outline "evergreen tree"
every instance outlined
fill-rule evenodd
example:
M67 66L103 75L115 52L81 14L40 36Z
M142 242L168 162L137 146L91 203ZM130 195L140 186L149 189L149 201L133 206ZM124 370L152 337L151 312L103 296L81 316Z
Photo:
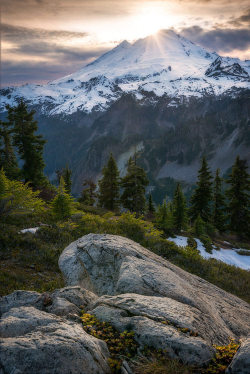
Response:
M72 172L69 168L67 164L66 167L63 172L63 177L65 184L65 191L69 194L71 194L72 180L71 181Z
M173 223L176 230L180 232L182 230L186 228L187 224L187 213L186 200L183 194L180 183L178 183L175 192L173 202Z
M247 169L247 164L246 160L240 159L238 155L232 169L232 171L228 178L227 183L230 185L227 191L228 202L229 224L229 229L233 232L237 233L239 237L244 238L244 237L249 238L250 234L250 198L249 194L250 186L249 175Z
M114 211L119 208L119 172L115 160L111 152L107 165L102 169L102 178L99 182L99 195L98 197L99 205L104 208L109 210Z
M152 194L149 194L147 208L147 214L152 217L154 216L155 212L155 208L152 197Z
M6 122L0 121L0 146L1 144L0 153L0 168L4 168L7 177L11 179L17 179L20 171L18 168L17 161L12 144L12 131L10 122Z
M172 234L173 226L173 212L172 205L173 204L169 203L167 205L166 200L164 200L162 205L158 206L158 208L156 212L156 224L158 228L164 231L167 235L171 235Z
M138 215L144 213L146 200L145 197L145 188L148 184L148 180L145 172L143 168L142 168L136 164L136 160L129 158L126 176L121 179L121 186L123 190L121 197L121 201L124 207L132 212L134 212Z
M205 223L200 216L201 215L198 215L194 223L195 234L199 237L203 235L206 235L206 230Z
M90 179L86 179L83 184L84 189L82 191L81 196L78 201L86 205L93 206L94 206L97 195L96 192L96 184Z
M66 192L65 187L65 183L63 177L61 177L60 184L58 188L58 193L52 202L52 210L54 214L57 219L62 220L70 217L72 213L73 200L71 196Z
M226 217L225 206L225 198L223 193L222 192L222 183L223 179L220 176L220 171L218 168L216 171L216 175L214 180L213 209L213 224L215 228L221 232L225 230Z
M12 108L8 106L9 119L11 124L13 124L13 143L17 148L20 157L23 161L22 172L22 176L25 182L30 182L33 187L41 186L46 180L43 171L45 165L43 159L43 149L45 142L40 135L35 135L35 133L38 129L37 123L33 117L35 113L34 111L28 111L26 104L21 101L16 107Z
M196 188L191 198L190 216L193 221L199 216L206 222L210 221L211 217L211 213L212 191L212 180L211 182L212 177L205 157L203 157L201 167L198 173L198 179Z

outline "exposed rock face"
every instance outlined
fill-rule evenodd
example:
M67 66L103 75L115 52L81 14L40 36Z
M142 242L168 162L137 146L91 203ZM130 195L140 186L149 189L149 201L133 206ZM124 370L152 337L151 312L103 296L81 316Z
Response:
M231 363L226 372L228 374L249 374L250 372L250 336L249 336L242 342L241 346L233 359L232 363Z
M79 313L82 307L100 320L110 322L118 331L133 330L140 347L149 346L167 349L170 357L182 359L183 363L200 366L208 362L214 355L212 344L227 344L230 337L243 338L250 332L250 310L249 305L236 297L199 278L184 271L132 241L119 236L90 234L81 238L66 248L60 257L59 264L68 286L52 293L40 294L36 292L17 291L0 299L0 307L1 320L0 327L1 344L0 355L0 374L69 374L110 374L110 369L107 363L109 355L106 343L87 334L83 329L80 322ZM229 368L228 373L246 374L249 367L249 337L244 342ZM128 364L124 362L121 373L131 374Z
M169 348L170 354L174 357L181 357L185 363L200 364L209 360L213 354L212 344L226 344L230 337L238 338L246 335L250 328L250 309L248 304L200 278L184 271L132 241L119 236L90 234L74 242L65 249L59 260L59 264L68 285L79 285L101 296L92 308L92 312L101 320L110 321L118 330L131 329L135 331L137 341L142 345L149 345ZM178 327L187 329L198 334L198 336L191 336L180 331ZM168 325L164 324L168 320Z
M71 373L80 374L84 372L94 374L109 373L110 369L107 363L109 355L106 343L87 334L81 326L79 317L80 307L88 307L98 298L93 293L76 286L56 290L52 293L41 294L33 291L17 291L0 299L0 313L1 317L0 330L0 374L23 374L66 374Z
M23 306L18 308L13 308L3 314L0 329L2 338L1 341L0 366L5 374L19 374L23 373L30 374L48 374L89 373L98 374L111 372L106 361L109 355L106 343L91 336L84 332L81 325L63 319L57 316L39 310L30 306Z

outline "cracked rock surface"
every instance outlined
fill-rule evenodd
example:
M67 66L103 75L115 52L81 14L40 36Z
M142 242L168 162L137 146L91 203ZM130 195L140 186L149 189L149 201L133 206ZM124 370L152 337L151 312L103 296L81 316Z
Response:
M0 328L0 374L107 374L111 372L107 362L109 355L106 343L88 334L83 330L79 316L81 308L96 316L99 320L110 322L118 331L131 330L135 331L135 338L141 349L146 345L166 349L171 357L181 359L184 363L200 366L210 361L214 354L213 344L228 344L229 338L244 339L242 345L229 368L228 373L246 374L249 366L249 339L245 338L250 332L250 309L247 303L198 277L186 272L127 238L111 235L89 234L70 244L60 256L59 265L64 276L67 287L48 293L41 294L31 291L17 291L0 299L0 313L1 317ZM122 372L129 373L128 368L123 365Z
M132 241L124 237L109 235L89 234L70 244L62 253L59 260L59 265L67 285L79 285L91 291L100 296L90 310L101 320L110 322L120 331L127 329L134 330L136 339L141 346L146 345L168 349L171 356L180 358L185 362L191 364L202 364L210 360L214 353L211 344L227 344L230 337L243 338L250 330L250 309L247 303L200 278L181 269ZM186 334L180 329L186 329Z

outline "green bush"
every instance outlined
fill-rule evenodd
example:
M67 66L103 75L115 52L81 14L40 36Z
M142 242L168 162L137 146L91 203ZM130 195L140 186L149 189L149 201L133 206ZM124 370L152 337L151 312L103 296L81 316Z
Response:
M196 240L192 237L188 237L187 240L187 242L188 246L196 249L197 248L197 244Z
M205 249L208 253L212 253L213 248L211 239L210 238L210 237L204 234L202 235L199 236L199 237L205 248Z

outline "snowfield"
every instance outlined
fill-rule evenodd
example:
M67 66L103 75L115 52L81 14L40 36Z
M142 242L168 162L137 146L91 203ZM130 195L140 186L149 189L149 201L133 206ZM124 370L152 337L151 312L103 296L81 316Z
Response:
M44 85L27 84L20 87L12 87L1 90L2 99L0 109L4 112L6 104L13 105L17 103L18 98L23 98L32 105L38 104L42 105L42 113L52 115L63 113L70 114L79 111L89 113L93 111L104 111L125 93L132 93L142 105L149 92L156 96L150 100L154 100L166 94L170 99L169 106L176 105L176 98L189 97L193 96L200 97L207 95L233 94L237 89L250 87L250 69L249 62L233 58L221 57L216 53L210 53L203 48L182 37L171 30L162 30L155 35L140 39L132 44L125 41L90 64L72 74Z
M250 256L246 256L238 254L237 251L240 249L226 249L220 248L220 250L213 249L212 253L211 254L206 251L204 246L199 239L195 239L197 243L197 248L199 251L201 256L206 259L213 258L223 262L230 265L233 265L242 269L246 270L250 270ZM183 247L187 246L187 237L181 236L176 236L176 238L168 238L168 240L173 242L177 245Z

